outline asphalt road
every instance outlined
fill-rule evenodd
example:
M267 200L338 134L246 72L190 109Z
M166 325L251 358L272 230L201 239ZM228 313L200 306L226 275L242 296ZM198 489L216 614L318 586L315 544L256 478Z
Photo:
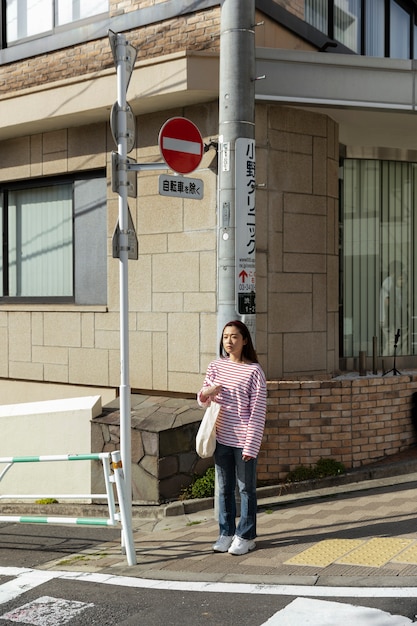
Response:
M415 588L379 589L357 589L306 587L302 589L289 586L238 585L163 581L99 574L92 572L65 572L65 556L99 545L103 542L118 539L119 530L102 528L31 525L0 523L0 625L21 623L41 626L98 624L102 626L193 626L197 624L211 626L231 626L237 624L244 626L304 626L338 626L346 622L351 626L403 626L417 622L417 597ZM47 570L46 563L62 557L62 568L58 571Z

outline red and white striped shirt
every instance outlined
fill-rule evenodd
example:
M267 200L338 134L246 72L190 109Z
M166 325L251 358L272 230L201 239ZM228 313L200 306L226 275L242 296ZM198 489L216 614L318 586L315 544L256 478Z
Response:
M239 363L232 361L227 357L217 358L209 364L203 386L197 396L198 404L203 407L207 407L211 401L209 397L205 402L201 397L201 391L205 388L214 385L222 385L222 390L214 399L222 406L216 424L216 439L222 444L243 449L242 454L256 458L259 452L264 430L266 410L266 382L264 373L259 363Z

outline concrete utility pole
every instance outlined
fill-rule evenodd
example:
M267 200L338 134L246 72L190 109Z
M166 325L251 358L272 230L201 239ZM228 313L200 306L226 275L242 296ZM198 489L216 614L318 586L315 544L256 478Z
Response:
M255 129L255 0L223 0L221 4L219 115L218 230L218 311L217 326L219 339L225 323L233 319L242 319L249 327L254 340L256 328L255 301L255 147L254 143Z
M219 341L225 323L234 319L241 319L248 325L254 342L256 329L255 300L255 206L254 202L255 184L254 170L255 156L254 138L255 134L255 43L254 36L255 14L255 0L222 0L221 6L220 47L218 198L218 298L217 331ZM215 482L214 517L218 520L218 479L216 471ZM241 282L248 273L241 258L248 260L248 270L251 275L252 283ZM245 293L239 294L239 288L251 285L251 291L247 292L248 302L244 303ZM249 241L249 253L242 256L241 251ZM240 511L240 497L236 494L237 507ZM247 161L253 165L246 166Z

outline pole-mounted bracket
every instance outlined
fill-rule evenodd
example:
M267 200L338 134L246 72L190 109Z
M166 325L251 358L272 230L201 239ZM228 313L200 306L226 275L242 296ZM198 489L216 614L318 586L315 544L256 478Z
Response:
M214 148L216 151L216 155L218 151L219 142L217 141L210 140L208 144L204 144L204 153L208 152L211 149L209 148Z

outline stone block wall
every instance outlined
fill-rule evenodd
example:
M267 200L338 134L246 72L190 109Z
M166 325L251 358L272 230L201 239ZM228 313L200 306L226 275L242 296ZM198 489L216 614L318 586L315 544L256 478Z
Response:
M202 475L213 463L212 459L200 459L195 452L195 438L203 413L197 404L195 398L190 399L133 394L131 403L132 472L132 495L134 504L158 504L178 498L184 488L189 486L195 475ZM96 451L107 452L120 449L120 423L119 400L117 399L105 407L102 415L92 420L93 438Z
M326 116L282 106L258 105L256 111L257 181L266 183L266 189L257 189L257 351L269 379L274 380L333 375L339 369L338 338L339 295L338 200L338 165L339 153L338 130L334 122Z
M382 458L399 452L414 444L416 437L411 413L413 393L417 390L417 375L402 375L387 377L361 377L349 379L335 379L323 381L280 381L268 382L268 402L266 428L258 464L258 480L263 484L272 484L284 481L288 473L299 465L312 466L321 458L331 458L343 463L347 469L366 465Z

